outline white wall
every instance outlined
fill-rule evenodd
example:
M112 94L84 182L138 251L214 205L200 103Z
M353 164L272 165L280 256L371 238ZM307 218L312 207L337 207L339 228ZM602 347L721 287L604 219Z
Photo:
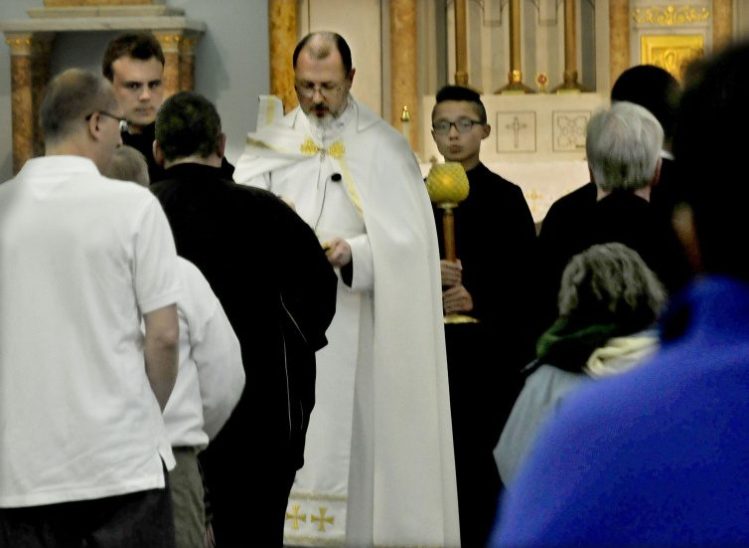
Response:
M227 157L234 163L242 150L246 133L255 127L258 95L269 92L269 58L267 0L166 0L168 6L184 9L188 17L205 22L207 29L196 50L196 89L216 104L228 137ZM72 66L80 66L100 71L101 56L109 39L117 33L96 33L62 34L56 38L51 68L53 74ZM10 96L10 63L9 48L3 38L0 42L0 182L12 176L12 146ZM26 10L43 6L42 0L0 0L0 19L27 19Z

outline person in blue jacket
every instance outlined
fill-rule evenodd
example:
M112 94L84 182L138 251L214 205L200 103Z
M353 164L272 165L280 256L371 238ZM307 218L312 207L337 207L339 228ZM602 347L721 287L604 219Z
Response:
M749 44L742 44L706 62L692 78L680 105L674 142L677 176L683 186L685 203L677 208L673 222L692 264L701 275L673 300L661 323L661 349L649 363L625 374L587 386L568 398L556 418L546 426L503 504L501 518L491 541L492 546L574 545L703 546L730 546L749 544L749 482L745 481L749 458L749 265L744 249L749 241L745 209L749 199L749 185L744 181L746 145L733 131L749 126Z

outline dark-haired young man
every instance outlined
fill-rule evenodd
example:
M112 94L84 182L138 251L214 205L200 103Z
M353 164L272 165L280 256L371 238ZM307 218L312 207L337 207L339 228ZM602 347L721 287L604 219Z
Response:
M128 121L128 130L122 134L123 143L136 149L144 155L149 165L149 177L152 182L160 180L163 173L162 169L154 160L152 148L154 139L154 123L157 112L163 101L164 86L163 77L165 59L160 43L151 33L126 33L110 41L103 57L102 66L103 75L112 83L114 91Z
M484 546L493 523L500 483L492 452L518 390L519 371L532 357L533 326L527 311L533 291L533 264L535 248L535 228L531 214L520 188L492 172L480 160L480 147L491 131L479 94L467 87L447 86L438 91L432 114L432 134L439 151L447 161L460 162L466 170L470 185L468 197L454 210L456 247L459 263L441 260L444 312L471 315L480 322L445 326L456 463L462 547ZM442 249L442 210L435 209L436 221Z
M197 93L179 92L167 100L158 113L156 124L156 157L165 164L164 180L151 187L163 206L173 230L178 253L195 264L202 271L220 301L240 341L247 380L245 390L231 418L202 455L213 514L213 524L218 547L281 546L286 502L294 475L302 463L305 434L315 398L315 352L327 344L325 333L335 311L336 278L313 232L290 207L269 192L238 185L224 178L221 168L225 141L216 107Z
M109 42L102 61L102 74L111 82L116 95L125 113L125 117L128 121L128 130L122 133L123 143L134 148L143 154L148 163L150 183L160 182L164 175L164 168L154 159L153 148L156 115L164 99L164 85L163 78L165 59L161 45L154 35L144 32L122 34ZM234 168L224 157L221 165L224 177L231 179Z

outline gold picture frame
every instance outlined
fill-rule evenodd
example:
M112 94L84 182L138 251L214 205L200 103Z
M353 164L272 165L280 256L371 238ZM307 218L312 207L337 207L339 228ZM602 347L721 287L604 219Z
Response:
M676 78L681 81L687 64L693 59L703 57L705 48L705 39L703 35L673 34L669 35L642 35L641 40L641 63L656 65L666 70Z

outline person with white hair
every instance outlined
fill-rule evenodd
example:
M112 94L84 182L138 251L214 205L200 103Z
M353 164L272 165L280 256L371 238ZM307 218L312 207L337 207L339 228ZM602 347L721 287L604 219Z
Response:
M651 188L659 179L664 132L657 119L646 108L622 100L607 109L594 113L588 124L586 138L586 153L591 179L595 186L595 196L585 200L567 200L565 196L555 203L543 223L539 237L543 323L547 326L555 319L555 303L562 272L571 258L594 244L613 242L620 242L637 251L662 281L670 278L670 267L676 263L674 257L679 251L666 228L650 203Z

